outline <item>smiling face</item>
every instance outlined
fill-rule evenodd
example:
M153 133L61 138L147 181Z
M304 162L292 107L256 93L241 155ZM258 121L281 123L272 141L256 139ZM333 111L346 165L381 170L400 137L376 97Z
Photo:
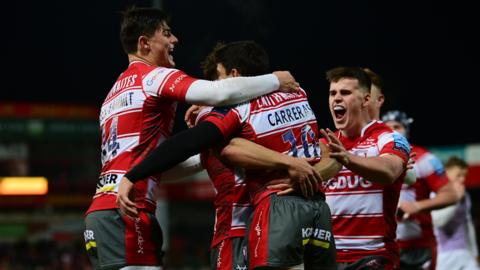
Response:
M174 62L172 53L174 49L174 45L178 43L178 39L173 35L169 26L164 22L159 27L151 37L144 37L146 41L142 42L143 46L143 52L147 54L146 58L152 62L159 66L171 68L171 67L175 67L175 62Z
M329 93L329 106L335 125L335 127L348 137L352 137L360 135L362 129L371 119L368 114L368 103L370 96L368 90L364 90L360 88L358 80L351 78L341 78L336 82L331 82Z

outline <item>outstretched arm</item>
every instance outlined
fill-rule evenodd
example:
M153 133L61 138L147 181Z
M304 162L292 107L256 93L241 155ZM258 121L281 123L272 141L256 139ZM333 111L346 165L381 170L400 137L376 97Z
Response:
M140 163L124 175L120 183L117 196L117 203L124 214L131 217L136 217L138 214L135 204L130 198L132 188L134 183L151 175L163 172L171 168L189 157L213 146L224 139L221 131L216 125L210 122L203 122L195 127L181 132L163 142L154 150Z
M197 80L192 83L187 90L185 97L185 102L192 104L215 106L219 106L236 104L247 101L252 99L272 92L278 90L286 92L295 92L299 90L299 85L288 71L278 71L271 74L249 77L238 77L215 81Z
M452 181L448 183L440 188L436 193L435 197L416 201L404 201L400 202L399 207L404 212L409 215L414 214L421 212L434 210L443 208L450 205L454 204L461 199L454 188Z

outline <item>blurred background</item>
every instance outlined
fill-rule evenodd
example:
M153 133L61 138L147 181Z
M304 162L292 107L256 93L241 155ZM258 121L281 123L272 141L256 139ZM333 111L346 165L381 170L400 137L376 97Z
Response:
M270 55L273 70L290 70L308 93L321 127L333 127L327 104L328 84L325 79L325 71L336 66L367 66L384 78L386 101L384 110L401 109L414 119L411 129L411 141L429 148L443 160L452 155L460 156L470 164L467 187L474 203L472 212L476 228L480 226L480 137L474 130L478 129L478 101L474 98L478 65L474 61L478 48L472 43L479 24L472 4L465 1L267 1L253 0L197 1L193 0L113 1L16 1L14 7L5 4L2 9L2 43L5 47L0 92L0 177L40 176L27 186L31 195L19 195L8 188L4 177L0 183L0 269L90 269L83 243L83 215L93 195L100 168L100 142L98 114L101 103L119 74L129 64L118 39L120 12L131 5L161 7L171 15L170 25L180 41L174 52L177 67L194 76L201 77L200 63L218 41L254 40L264 46ZM211 202L214 192L205 173L177 184L163 184L158 213L165 232L166 265L171 269L201 269L207 266L214 214ZM186 106L179 106L175 131L187 128L182 120Z

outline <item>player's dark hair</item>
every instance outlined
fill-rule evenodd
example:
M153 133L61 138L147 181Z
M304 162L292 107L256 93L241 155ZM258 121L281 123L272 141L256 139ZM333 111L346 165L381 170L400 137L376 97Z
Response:
M121 25L120 36L121 43L124 50L127 54L136 52L137 46L138 38L143 35L151 38L155 33L156 30L160 29L162 25L168 21L168 17L162 10L154 8L143 8L131 7L124 12Z
M457 166L463 169L464 169L468 168L468 164L462 159L456 156L452 156L446 161L444 167L447 169Z
M356 67L337 67L326 72L326 76L327 80L331 83L333 82L337 82L341 79L346 78L357 79L359 83L360 89L366 90L369 93L371 85L371 80L369 76L362 68Z
M239 41L223 44L221 43L216 45L211 53L206 58L202 64L203 72L205 77L212 80L217 79L216 65L220 62L225 68L228 75L235 67L242 76L255 76L264 74L269 72L270 67L268 54L266 52L260 45L252 41Z

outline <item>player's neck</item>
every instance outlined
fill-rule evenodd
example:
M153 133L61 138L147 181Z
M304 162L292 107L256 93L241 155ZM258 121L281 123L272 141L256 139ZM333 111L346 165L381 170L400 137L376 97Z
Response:
M147 58L149 57L144 57L137 54L128 54L128 58L130 63L136 61L140 61L152 66L158 66L151 60Z

